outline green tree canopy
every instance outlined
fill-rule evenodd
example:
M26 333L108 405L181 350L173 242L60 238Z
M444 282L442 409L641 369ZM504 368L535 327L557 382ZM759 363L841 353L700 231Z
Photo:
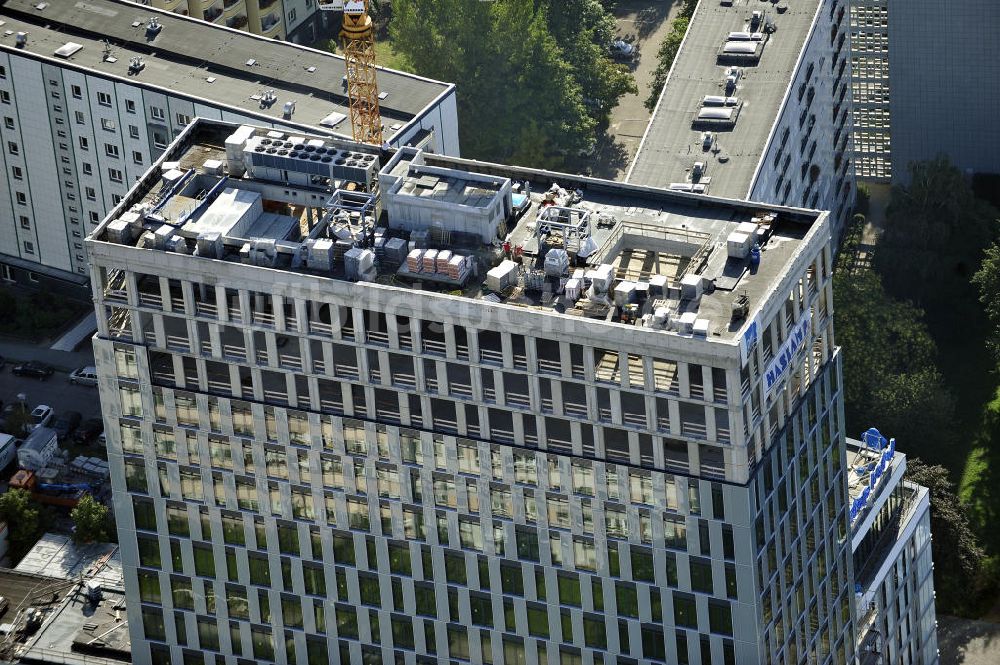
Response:
M598 108L609 108L634 84L626 71L609 61L604 39L608 26L599 3L573 0L584 16L570 16L562 3L550 9L548 0L500 0L496 2L469 2L465 0L395 0L390 31L395 49L406 57L417 74L458 83L457 98L463 156L543 167L560 167L564 156L587 148L595 138L596 119L586 110L585 97L598 100Z
M598 0L539 0L539 6L545 8L550 31L563 52L565 58L572 68L573 76L580 87L585 105L598 120L605 118L624 94L638 94L634 78L627 66L613 61L609 56L609 47L615 35L615 21Z
M930 311L947 311L956 299L975 296L969 280L978 269L985 249L996 237L998 212L991 206L977 197L961 171L944 157L932 160L912 163L909 168L911 177L909 185L897 185L893 188L884 231L879 239L874 261L875 268L882 275L886 290L895 297L913 301Z
M109 509L89 495L85 493L69 515L73 521L75 528L73 536L76 541L81 543L102 542L108 540L109 524Z
M666 82L670 70L675 59L689 24L689 18L681 16L672 22L670 31L661 43L657 54L658 62L657 66L653 73L653 77L650 84L650 93L644 103L647 109L652 112L655 108Z
M907 442L909 451L929 453L934 446L939 450L950 440L951 422L954 412L954 400L935 364L938 352L923 320L923 312L911 304L892 299L883 288L879 276L868 270L852 273L840 268L834 278L834 327L838 343L843 349L843 374L845 409L848 431L856 434L871 426L876 426ZM845 247L844 254L852 251Z
M9 531L12 556L12 560L16 562L31 548L38 538L40 528L39 509L28 491L18 488L13 488L0 495L0 521L7 523Z
M995 243L986 249L984 258L979 269L973 278L973 282L978 289L979 300L993 329L989 345L996 358L1000 361L1000 245Z
M935 566L934 573L938 612L952 614L967 614L986 585L988 574L984 566L986 555L970 525L965 506L960 503L946 469L938 465L929 465L916 458L909 458L907 462L905 479L928 488L930 496L931 530L933 534L932 555Z
M697 6L699 0L685 0L679 13L672 23L670 32L665 36L659 47L657 54L657 65L650 83L650 92L644 104L650 112L654 110L664 87L670 70L678 52L689 25L690 20Z

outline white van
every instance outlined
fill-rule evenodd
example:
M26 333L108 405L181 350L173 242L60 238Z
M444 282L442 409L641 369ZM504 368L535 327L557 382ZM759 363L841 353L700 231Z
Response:
M75 369L69 376L70 383L89 386L96 386L98 382L96 367L91 366Z

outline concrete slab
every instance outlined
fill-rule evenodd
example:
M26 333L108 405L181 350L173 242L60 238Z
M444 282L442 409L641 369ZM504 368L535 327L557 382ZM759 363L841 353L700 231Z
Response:
M96 312L90 312L73 327L58 339L50 348L54 351L71 352L75 351L78 346L91 336L97 329Z

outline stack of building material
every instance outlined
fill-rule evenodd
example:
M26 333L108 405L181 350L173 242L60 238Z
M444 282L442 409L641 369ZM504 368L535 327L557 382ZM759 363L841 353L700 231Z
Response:
M334 243L333 252L332 264L342 265L344 256L354 245L352 241L338 240Z
M436 272L436 263L438 252L438 250L432 249L428 249L423 253L422 270L423 272L432 273Z
M448 275L448 277L454 280L464 282L468 277L471 270L471 256L452 255L443 269L438 271Z
M546 254L544 262L544 268L546 276L559 277L567 273L569 268L569 256L565 249L551 249Z
M344 256L346 274L349 279L365 280L369 280L373 278L375 271L375 255L373 251L369 249L363 249L355 247L346 252Z
M386 261L395 265L399 265L405 260L407 260L407 243L403 238L396 237L387 239L383 247L384 257Z
M519 264L509 260L504 260L501 264L493 268L487 272L487 286L490 290L499 292L515 284L517 280Z
M418 249L412 249L409 253L406 259L406 264L408 272L417 273L423 271L423 260L424 250Z
M449 250L439 250L437 254L435 268L436 272L443 273L447 271L449 262L453 255L453 253Z

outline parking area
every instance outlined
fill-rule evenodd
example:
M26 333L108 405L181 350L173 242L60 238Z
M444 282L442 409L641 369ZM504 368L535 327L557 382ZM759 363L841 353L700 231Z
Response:
M616 180L623 178L637 150L651 116L643 104L649 94L649 85L657 65L657 51L661 42L670 30L670 23L679 11L681 4L680 0L620 0L615 6L614 12L619 37L628 37L639 49L641 56L632 68L638 89L638 94L623 95L616 108L612 110L608 130L598 141L597 153L591 160L592 175Z
M98 389L93 386L73 385L69 380L69 373L76 368L93 365L93 355L91 347L86 342L78 352L56 352L43 345L36 346L25 343L0 339L0 354L5 358L5 365L0 371L0 399L5 406L15 402L22 393L29 409L41 404L49 406L54 410L53 423L62 414L68 411L75 411L81 413L81 422L91 418L101 418L101 410ZM52 375L44 379L13 375L13 368L19 361L36 360L53 366L55 370ZM60 441L60 447L67 451L70 457L81 454L105 457L105 452L96 445L78 446L68 440Z
M56 352L44 346L35 346L19 342L0 341L0 354L6 359L6 365L0 372L0 399L5 404L15 400L18 393L25 393L29 405L46 404L54 408L57 412L71 410L80 412L84 418L99 417L101 413L97 388L74 385L69 382L69 373L79 367L93 365L93 350L85 343L78 352ZM53 366L56 370L51 376L44 380L14 375L11 371L18 361L37 360Z

